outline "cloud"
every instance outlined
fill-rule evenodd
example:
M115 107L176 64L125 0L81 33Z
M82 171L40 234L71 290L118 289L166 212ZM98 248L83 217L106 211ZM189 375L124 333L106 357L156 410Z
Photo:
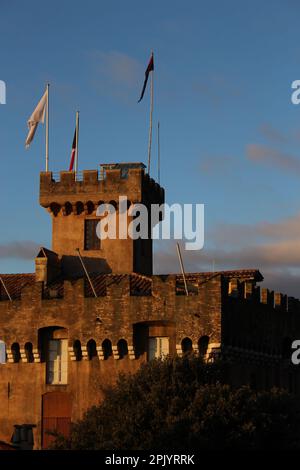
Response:
M265 270L263 273L264 277L264 281L261 285L277 292L281 292L290 296L293 296L300 299L300 272L296 273L293 273L289 270L285 270L271 271Z
M262 221L252 225L248 224L239 224L221 223L216 225L208 234L209 240L214 242L218 246L247 245L260 242L263 240L275 241L276 240L296 240L300 239L300 213L293 216L285 218L273 223L266 221Z
M294 220L290 217L286 225L286 234L288 239L284 239L284 233L280 233L280 228L285 226L283 221L276 224L258 224L253 229L254 234L257 227L267 236L279 239L275 241L255 244L248 243L247 238L243 238L244 246L236 246L235 240L231 239L232 246L222 246L219 242L218 247L211 247L198 251L188 251L182 250L183 259L186 272L196 272L217 270L246 269L259 269L265 278L265 286L300 298L300 238L297 234L296 226L300 219L299 214ZM175 241L163 241L155 242L154 259L154 272L162 274L181 272L177 256ZM240 225L240 232L246 233L246 226Z
M0 259L12 258L16 259L31 260L35 257L40 247L36 242L32 241L15 241L4 244L0 244Z
M222 174L227 173L232 171L234 167L234 161L235 161L233 157L225 156L214 156L205 156L201 158L200 167L201 172L207 174L214 174L218 173Z
M188 269L192 272L209 268L210 270L214 261L221 269L233 269L254 268L267 267L276 269L283 268L300 267L300 239L291 241L283 241L245 247L227 249L221 248L205 248L200 251L184 251L185 262ZM171 269L174 272L178 271L178 262L175 247L170 240L170 245L157 250L158 256L155 262L155 269L160 272L167 272Z
M208 79L204 80L199 80L195 81L192 85L192 90L201 97L207 99L213 107L219 107L225 101L235 99L240 97L242 93L241 87L231 83L233 81L221 76L213 76Z
M294 249L299 251L300 243L293 247L285 246L260 247L258 251L256 247L249 248L246 250L204 250L196 254L194 252L182 251L185 270L187 272L215 271L241 269L259 269L264 277L264 281L261 285L270 289L299 298L300 298L300 268L299 270L300 257ZM159 274L174 273L180 273L180 267L174 245L172 250L156 250L154 253L154 272ZM290 268L290 264L294 265L294 269ZM294 254L296 259L292 260ZM290 255L286 256L290 250Z
M281 132L277 129L276 129L269 124L268 123L264 123L260 126L259 130L262 136L274 143L282 144L288 142L288 138Z
M90 54L93 68L93 84L96 89L102 93L108 93L114 97L118 98L127 99L129 94L133 92L138 96L138 91L143 81L143 65L141 64L135 59L125 54L118 51L111 51L107 52L95 51ZM139 98L136 95L136 100Z
M283 153L279 151L265 146L255 144L251 144L246 147L247 158L253 162L266 164L270 166L285 170L286 171L295 173L300 176L300 159L290 155Z

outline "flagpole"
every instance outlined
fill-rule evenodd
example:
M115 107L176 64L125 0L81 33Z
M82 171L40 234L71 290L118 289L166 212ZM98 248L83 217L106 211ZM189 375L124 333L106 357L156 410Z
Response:
M46 172L50 171L49 170L49 89L50 85L48 82L47 87L47 102L46 107L47 105L46 114Z
M152 128L153 108L153 90L154 74L154 70L152 70L151 74L150 93L150 114L149 133L148 153L148 174L150 175L151 152L152 140ZM153 58L153 50L151 53Z
M158 120L158 182L160 185L160 124Z
M76 140L75 157L75 180L77 180L78 166L78 148L79 130L79 111L77 111L76 114Z
M183 278L186 295L187 296L189 296L188 288L187 286L186 277L183 264L180 247L178 241L176 244L178 257L182 274Z

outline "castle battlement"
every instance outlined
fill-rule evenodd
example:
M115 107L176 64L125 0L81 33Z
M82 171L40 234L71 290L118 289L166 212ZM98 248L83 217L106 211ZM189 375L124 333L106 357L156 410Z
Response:
M289 296L280 292L274 291L264 287L256 286L253 282L245 281L241 282L237 279L233 279L229 281L228 288L228 296L235 299L246 300L259 304L266 305L272 308L286 312L291 312L300 314L300 300Z
M111 168L101 172L97 170L84 170L76 179L75 172L69 171L61 171L58 178L51 172L42 172L40 175L40 202L41 206L47 208L57 216L58 206L64 208L64 215L68 215L70 212L68 205L71 205L75 214L82 213L78 209L78 203L83 204L86 212L89 213L89 209L88 205L92 203L96 209L100 203L114 201L116 204L120 195L127 196L128 200L133 203L156 204L162 204L164 201L164 189L144 172L144 168L127 168L125 174L122 168Z
M186 296L182 274L155 275L147 276L138 273L124 274L89 274L97 297L96 299L92 288L86 277L70 279L57 279L48 283L40 282L34 274L1 275L13 302L34 298L41 301L46 300L63 299L76 292L79 298L91 298L99 302L105 296L118 297L143 297L171 299L173 297L184 297L186 302L198 302L197 298L202 296L205 291L214 287L221 293L220 288L227 299L242 301L249 301L276 309L300 314L300 300L255 284L262 278L258 270L237 270L229 271L194 273L186 274L187 288L190 295ZM3 286L0 286L0 305L10 301Z

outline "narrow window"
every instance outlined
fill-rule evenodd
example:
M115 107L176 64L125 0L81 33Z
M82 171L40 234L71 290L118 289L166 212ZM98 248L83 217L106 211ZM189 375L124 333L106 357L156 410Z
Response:
M148 354L149 360L151 360L155 358L160 358L162 359L166 357L169 353L169 338L167 337L150 337L149 340L149 345Z
M50 339L48 345L48 350L47 373L47 384L67 384L67 374L68 352L68 339Z
M20 352L20 348L18 343L13 343L11 347L11 350L13 358L13 362L16 363L20 362L21 357Z
M106 360L111 356L112 356L112 344L110 340L109 339L105 339L102 344L102 348L105 361Z
M199 352L199 356L203 358L206 356L209 342L209 337L207 336L202 336L199 340L198 344Z
M5 364L6 362L6 345L4 341L0 340L0 364Z
M97 235L96 230L99 219L86 219L85 222L85 232L84 249L87 250L99 250L100 248L100 240Z
M189 338L187 337L183 339L181 343L182 348L182 352L185 354L191 353L193 351L192 340Z
M92 339L90 339L87 344L87 349L89 360L92 360L93 357L97 357L97 355L96 342Z
M75 340L73 345L74 355L75 355L76 361L80 361L82 358L82 353L81 342L79 340Z
M120 359L124 358L127 354L128 356L128 346L126 340L122 339L118 341L117 346Z
M26 342L24 349L25 349L25 353L27 360L28 363L30 363L34 362L33 350L33 346L32 343L28 342L27 344Z

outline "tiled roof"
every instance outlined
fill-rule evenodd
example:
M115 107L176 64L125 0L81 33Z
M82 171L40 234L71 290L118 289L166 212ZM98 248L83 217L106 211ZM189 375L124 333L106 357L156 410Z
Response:
M30 285L34 284L35 280L35 273L23 274L0 274L0 278L1 278L9 294L13 300L21 299L21 291L26 285ZM0 300L9 300L4 287L0 280Z
M128 276L127 274L100 274L98 275L90 275L91 280L94 288L96 292L97 296L102 296L106 295L106 291L107 287L115 284L117 285L122 280ZM133 273L129 275L130 277L130 291L131 295L151 295L151 288L152 284L151 277L147 277L136 273ZM91 287L89 282L85 277L85 295L88 297L93 297L94 295Z
M186 279L193 279L210 278L221 274L222 275L227 278L230 279L236 278L246 280L253 280L257 282L263 281L263 277L259 270L255 269L240 269L236 270L227 270L211 272L186 273Z
M147 276L135 273L128 274L90 274L91 279L97 296L106 296L107 286L116 285L125 277L130 276L130 294L137 296L146 296L151 295L152 285L152 276ZM246 280L262 281L263 277L259 271L254 269L243 269L237 270L211 272L187 273L186 276L189 293L197 293L198 287L198 283L205 282L221 274L228 279L235 278ZM21 298L21 291L25 286L34 284L35 280L35 273L29 274L0 274L1 277L12 299L16 300ZM44 299L63 298L63 279L59 279L44 288L43 295ZM176 294L185 293L183 279L182 274L174 274L176 282ZM86 277L84 277L85 287L85 297L94 297L92 289ZM1 282L0 283L0 300L8 300L8 297ZM167 277L162 275L161 277Z

